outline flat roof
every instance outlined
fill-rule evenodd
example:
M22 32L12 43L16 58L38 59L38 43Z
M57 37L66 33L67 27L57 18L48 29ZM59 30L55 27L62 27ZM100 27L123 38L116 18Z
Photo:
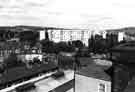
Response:
M102 80L107 81L111 81L111 80L110 76L105 73L103 69L95 64L93 64L89 66L76 72L76 74L82 75L87 77L91 77Z

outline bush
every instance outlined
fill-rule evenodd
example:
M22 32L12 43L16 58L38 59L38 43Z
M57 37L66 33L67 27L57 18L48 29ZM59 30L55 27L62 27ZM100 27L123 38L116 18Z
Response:
M78 40L74 40L76 41L72 41L72 46L79 48L83 47L84 46L82 41Z
M4 63L0 63L0 74L3 73L4 73L5 69L6 68Z
M55 53L56 52L55 48L56 50L55 45L55 43L53 41L47 40L43 40L41 41L42 47L42 51L46 53Z
M16 55L17 54L12 54L8 56L9 57L5 59L4 62L5 65L7 69L10 68L11 68L15 67L20 66L25 64L21 61L18 61L18 59Z

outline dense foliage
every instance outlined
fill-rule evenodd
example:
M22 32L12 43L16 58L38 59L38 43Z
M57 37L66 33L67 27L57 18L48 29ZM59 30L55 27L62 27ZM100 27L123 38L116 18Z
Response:
M66 42L62 42L56 43L52 41L48 40L43 40L41 41L42 47L42 51L48 53L58 53L62 51L67 52L73 52L74 51L74 47L70 45Z
M109 49L118 44L119 44L118 39L118 35L116 34L108 34L107 33L106 38L105 40L102 36L98 35L93 36L92 34L91 38L89 38L88 44L89 42L89 47L90 51L94 52L95 53L105 53L109 51Z

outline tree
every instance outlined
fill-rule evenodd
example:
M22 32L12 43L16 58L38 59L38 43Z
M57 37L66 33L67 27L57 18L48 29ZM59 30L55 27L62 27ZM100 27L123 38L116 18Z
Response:
M64 42L60 42L56 44L56 48L57 48L59 53L61 51L68 52L73 52L74 50L75 49L71 46L67 44L69 43Z
M4 62L7 68L9 68L16 67L18 63L17 60L17 56L14 54L12 54L8 56L9 57L5 59Z
M44 39L49 40L49 35L47 29L45 32L45 36L46 38Z
M82 48L84 46L82 41L80 40L74 40L76 41L72 41L72 46L79 48Z
M42 51L48 53L55 53L56 52L55 48L56 49L55 43L54 42L47 39L45 39L41 41L42 47Z
M36 32L28 31L22 31L24 32L20 32L19 37L20 37L20 41L27 41L32 42L36 42L38 36Z
M92 34L91 37L89 41L89 48L93 51L91 52L95 52L95 38Z
M4 73L6 68L4 63L0 63L0 74L3 74Z

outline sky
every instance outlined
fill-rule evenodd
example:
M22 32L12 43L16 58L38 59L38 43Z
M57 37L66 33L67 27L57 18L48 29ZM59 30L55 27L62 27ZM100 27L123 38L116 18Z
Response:
M120 28L124 27L135 26L135 4L134 0L0 0L0 26L6 26L23 25L42 26L53 27L76 28L96 30L113 29Z

